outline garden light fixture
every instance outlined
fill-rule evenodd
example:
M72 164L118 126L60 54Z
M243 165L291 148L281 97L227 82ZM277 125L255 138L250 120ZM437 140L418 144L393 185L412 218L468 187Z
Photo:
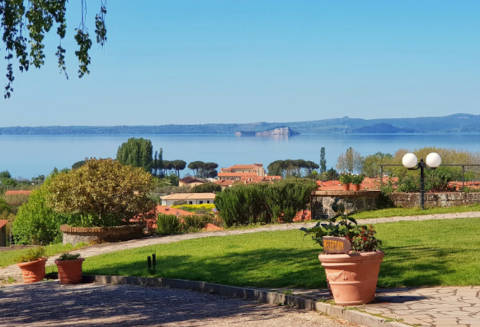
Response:
M406 153L402 158L402 162L403 166L410 170L420 169L420 201L421 209L424 210L424 196L425 192L424 179L424 169L427 168L434 169L440 166L442 160L439 154L434 152L428 154L425 160L420 159L419 163L415 153Z

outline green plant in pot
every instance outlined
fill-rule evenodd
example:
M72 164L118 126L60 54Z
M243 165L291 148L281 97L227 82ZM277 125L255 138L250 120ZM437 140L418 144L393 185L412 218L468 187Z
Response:
M45 266L47 258L45 256L45 247L35 247L30 249L23 255L18 258L18 262L17 266L21 269L24 283L32 283L40 281L44 279L45 275Z
M344 190L347 191L349 190L351 181L352 181L352 175L348 173L344 173L340 175L339 180L342 185Z
M351 176L351 184L353 185L353 189L354 191L358 191L360 190L360 186L364 179L364 175L360 174L361 175L355 175Z
M63 253L55 262L58 269L58 276L60 283L65 284L73 284L81 282L82 278L82 264L85 258L80 258L80 254L75 254Z
M318 223L313 227L300 229L307 234L312 235L312 239L322 247L323 251L318 257L325 270L328 284L336 303L342 305L356 305L370 303L374 298L380 265L384 255L378 248L381 243L375 236L375 230L373 226L358 225L355 219L343 214L343 207L334 203L334 209L339 215Z

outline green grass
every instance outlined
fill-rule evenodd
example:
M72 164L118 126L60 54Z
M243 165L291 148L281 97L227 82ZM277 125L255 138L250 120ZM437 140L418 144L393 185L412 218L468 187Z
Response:
M28 251L30 247L20 249L4 250L0 251L0 267L5 267L14 264L18 262L18 258L23 255ZM80 243L74 246L70 244L64 245L60 243L56 244L53 244L45 246L46 254L47 256L51 256L57 254L74 250L87 246L86 244Z
M116 252L89 258L84 263L84 273L89 274L98 274L152 276L208 281L241 286L249 285L259 287L314 288L325 287L325 275L317 258L320 248L308 237L304 237L302 231L293 230L289 231L267 232L221 237L213 237L178 242ZM377 225L378 235L383 241L382 248L386 255L381 267L378 286L383 287L442 285L480 285L480 270L479 259L480 238L477 233L480 228L480 219L459 219L453 220L387 223ZM147 269L146 257L156 252L158 265L156 274L150 274Z
M357 219L374 218L379 218L399 216L407 216L426 215L431 214L454 213L474 211L480 211L480 204L476 204L474 205L465 206L447 207L443 207L429 208L422 210L419 208L391 208L375 210L365 211L357 213L351 216Z

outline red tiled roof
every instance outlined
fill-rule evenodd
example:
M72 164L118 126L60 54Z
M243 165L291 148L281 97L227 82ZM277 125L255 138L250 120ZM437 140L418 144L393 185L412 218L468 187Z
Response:
M156 215L161 214L159 213L166 214L180 216L189 216L193 215L193 213L188 211L176 208L172 208L168 206L157 205L155 209Z
M233 177L237 176L242 177L248 177L252 176L254 177L258 176L258 175L254 173L236 172L238 173L230 172L220 172L219 174L218 172L218 177Z
M8 224L9 221L7 220L0 220L0 229L4 227L4 226Z

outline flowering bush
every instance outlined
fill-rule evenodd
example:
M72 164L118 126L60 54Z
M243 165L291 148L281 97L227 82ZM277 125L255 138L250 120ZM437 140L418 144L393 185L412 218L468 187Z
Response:
M357 226L354 236L350 240L352 245L352 249L359 252L364 252L375 251L382 242L375 237L376 231L372 225L364 226Z

